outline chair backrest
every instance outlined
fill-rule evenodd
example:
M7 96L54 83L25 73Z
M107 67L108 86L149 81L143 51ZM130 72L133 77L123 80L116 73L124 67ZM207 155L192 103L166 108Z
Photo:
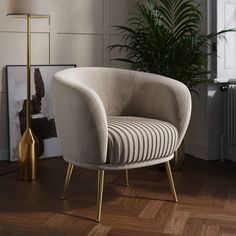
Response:
M62 76L67 80L80 85L88 87L97 93L103 104L107 115L110 116L118 116L123 114L127 107L130 103L134 86L135 76L136 72L129 70L125 70L110 68L97 68L95 67L89 68L83 67L85 68L75 68L58 73Z

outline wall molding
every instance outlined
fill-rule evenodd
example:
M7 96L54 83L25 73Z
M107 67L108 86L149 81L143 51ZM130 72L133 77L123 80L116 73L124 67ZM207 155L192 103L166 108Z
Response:
M9 160L9 157L8 150L0 150L0 161L4 161Z
M205 145L196 144L192 143L185 142L185 150L186 154L188 154L192 156L196 157L203 160L209 160L208 157L208 147Z
M186 154L188 154L192 156L196 157L203 160L210 161L217 160L221 159L220 154L217 150L218 150L217 147L212 145L210 146L199 144L189 143L185 142L185 148Z

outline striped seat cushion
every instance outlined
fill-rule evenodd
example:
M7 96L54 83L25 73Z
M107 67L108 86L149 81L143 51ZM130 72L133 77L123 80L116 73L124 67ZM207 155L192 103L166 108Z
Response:
M176 128L169 123L163 121L151 119L136 117L130 117L114 116L112 117L108 117L108 146L107 163L112 164L130 164L143 162L153 160L170 156L175 150L177 144L178 136L178 132Z

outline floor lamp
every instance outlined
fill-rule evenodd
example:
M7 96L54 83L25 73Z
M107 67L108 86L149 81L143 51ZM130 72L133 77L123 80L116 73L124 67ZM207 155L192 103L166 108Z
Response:
M19 155L20 175L20 179L25 180L30 180L32 181L37 179L37 175L38 149L38 141L31 128L31 18L42 18L49 17L50 4L49 0L8 0L8 8L7 15L26 19L27 23L27 89L26 112L26 129L19 142Z

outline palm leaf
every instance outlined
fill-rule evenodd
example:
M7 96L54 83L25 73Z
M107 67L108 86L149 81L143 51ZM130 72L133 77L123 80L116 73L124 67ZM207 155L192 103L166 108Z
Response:
M136 6L137 13L127 21L127 26L115 26L118 32L122 34L122 44L114 44L108 47L110 52L116 49L119 53L123 52L127 53L125 58L112 58L129 64L131 69L150 72L166 76L181 81L187 85L191 92L197 93L195 86L200 83L204 83L208 81L207 76L210 73L207 68L208 57L212 52L208 53L208 49L211 49L212 41L225 38L225 33L230 32L235 32L235 29L225 30L207 35L200 35L200 27L202 19L202 14L200 10L200 6L196 0L158 0L148 0L140 2Z

